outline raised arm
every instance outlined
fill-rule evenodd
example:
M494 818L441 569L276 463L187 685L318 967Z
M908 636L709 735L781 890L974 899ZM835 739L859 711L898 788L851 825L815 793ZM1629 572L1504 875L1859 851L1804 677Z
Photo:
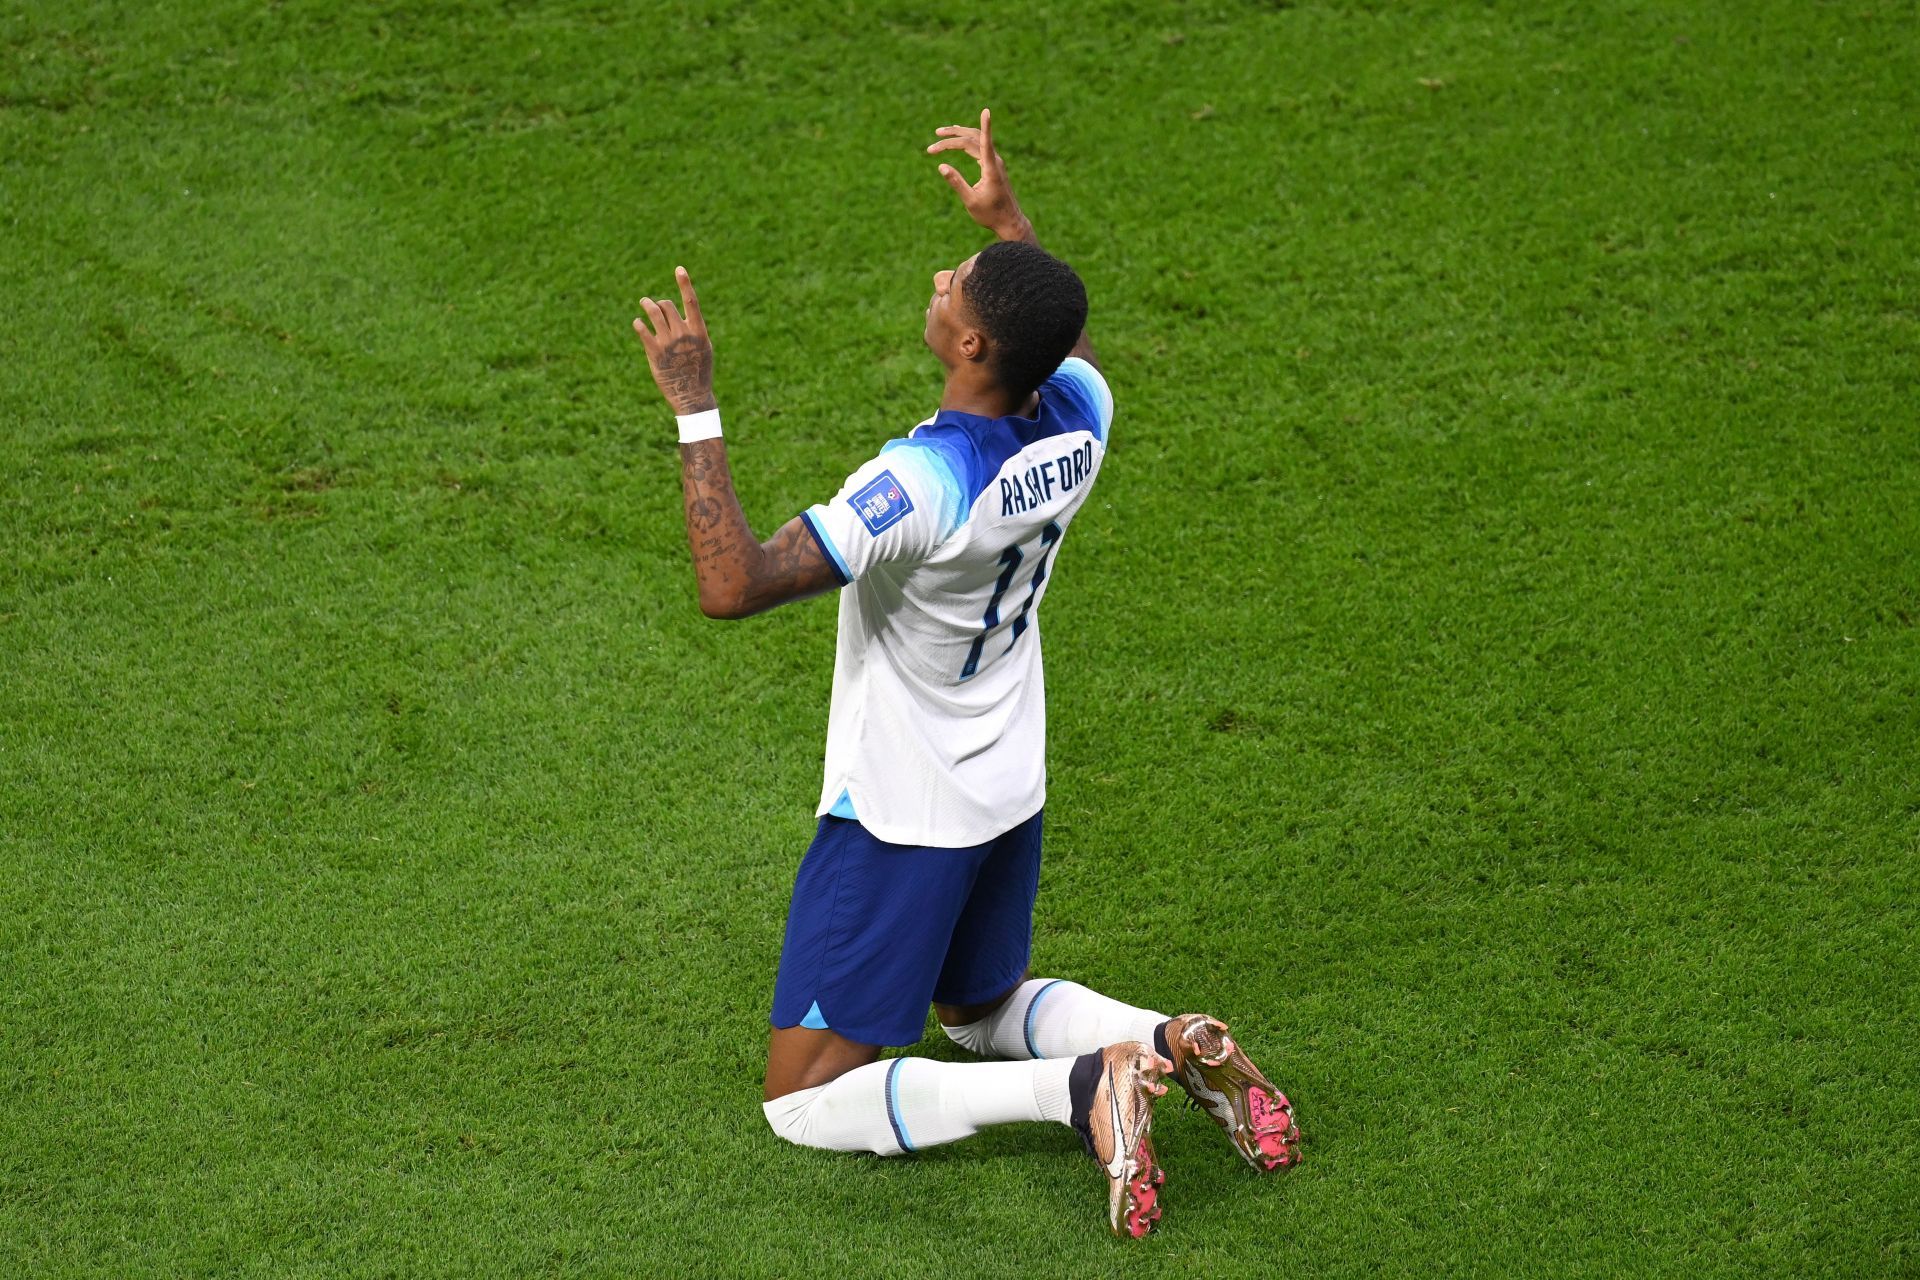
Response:
M958 195L971 218L1001 240L1018 240L1040 245L1031 222L1023 212L1007 178L1005 166L993 144L991 110L982 110L979 126L944 126L934 130L939 140L927 147L928 155L960 149L980 164L980 180L970 185L951 164L941 163L938 172ZM1087 333L1083 330L1070 354L1100 367Z
M819 594L840 584L840 577L798 516L763 544L754 537L734 490L725 444L718 432L717 405L712 389L713 349L690 277L684 268L675 269L685 313L683 318L670 300L641 299L643 317L633 320L658 388L683 423L681 454L685 514L702 613L713 618L742 618L786 602ZM711 423L685 423L687 416L714 413ZM712 434L688 443L687 435Z

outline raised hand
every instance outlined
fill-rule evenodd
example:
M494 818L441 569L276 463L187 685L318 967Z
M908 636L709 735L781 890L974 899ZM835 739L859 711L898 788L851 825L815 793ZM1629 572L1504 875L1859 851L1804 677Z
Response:
M678 416L717 408L712 389L713 349L690 277L684 267L677 267L676 277L686 315L683 319L671 300L641 299L644 316L634 319L633 326L643 345L658 388Z
M1004 164L993 146L990 110L982 110L979 126L942 126L935 131L939 140L927 147L928 155L951 150L962 150L980 164L981 173L978 182L969 184L953 166L942 162L938 171L958 195L967 211L978 224L991 231L1001 240L1031 239L1032 228L1022 211L1009 183Z

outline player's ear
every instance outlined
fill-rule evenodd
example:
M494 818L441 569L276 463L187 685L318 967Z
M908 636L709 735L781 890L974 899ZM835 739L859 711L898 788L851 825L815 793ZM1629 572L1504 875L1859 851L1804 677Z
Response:
M958 343L958 349L962 357L970 363L984 363L989 356L989 343L984 333L978 329L968 328L961 332Z

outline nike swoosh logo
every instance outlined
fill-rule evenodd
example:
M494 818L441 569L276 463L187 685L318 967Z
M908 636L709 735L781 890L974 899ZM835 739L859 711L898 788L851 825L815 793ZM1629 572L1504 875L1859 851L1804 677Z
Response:
M1106 1163L1106 1170L1110 1177L1117 1178L1121 1176L1126 1164L1126 1152L1129 1146L1124 1135L1112 1064L1107 1063L1107 1081L1110 1115L1110 1129L1115 1145L1113 1154Z

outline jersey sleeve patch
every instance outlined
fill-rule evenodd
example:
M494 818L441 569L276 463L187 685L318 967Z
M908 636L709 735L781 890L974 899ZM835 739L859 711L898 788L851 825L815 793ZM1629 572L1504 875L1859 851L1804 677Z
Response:
M880 471L870 482L847 499L869 533L876 537L903 519L915 509L913 501L889 469Z
M912 565L925 561L961 521L957 489L939 452L912 441L890 441L880 454L856 468L829 502L808 507L809 523L846 579L855 582L879 565Z

